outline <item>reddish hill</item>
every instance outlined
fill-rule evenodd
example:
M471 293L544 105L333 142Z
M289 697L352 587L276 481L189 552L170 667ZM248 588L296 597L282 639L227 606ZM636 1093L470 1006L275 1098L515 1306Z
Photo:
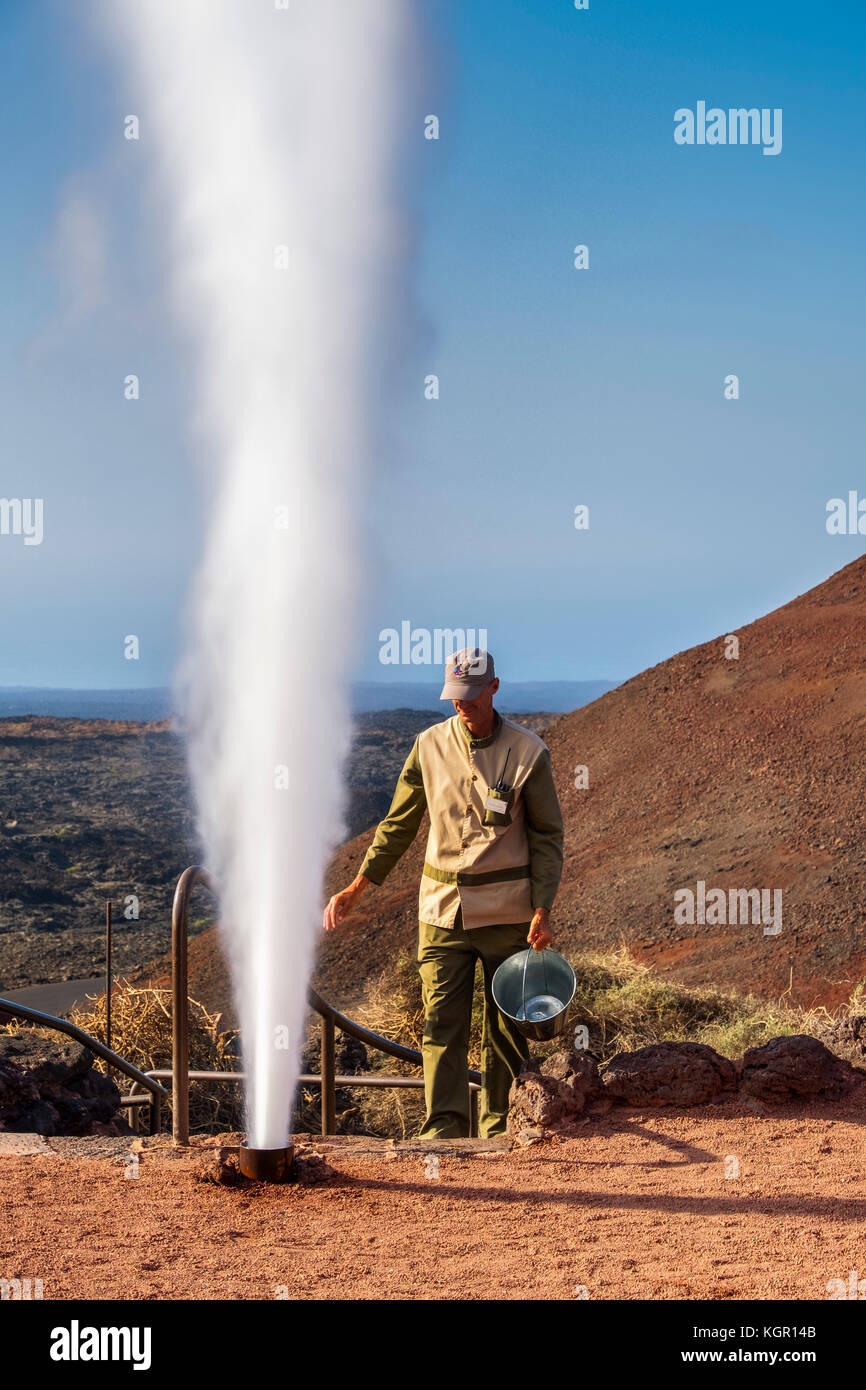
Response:
M773 997L790 988L790 999L805 1004L840 1002L866 973L866 938L862 927L866 894L865 779L862 751L866 705L866 557L862 557L792 603L737 631L740 657L726 660L723 636L652 667L592 704L556 720L546 731L566 822L566 867L554 917L556 943L563 951L625 942L659 972L689 984L712 984ZM423 827L414 846L383 886L371 892L341 930L323 938L317 976L319 987L337 1005L348 1009L363 995L366 983L403 949L415 949L417 888L426 831ZM765 937L762 925L678 925L674 920L674 893L702 879L709 889L782 889L782 931ZM369 830L340 848L328 877L329 892L352 879L371 837ZM574 787L574 768L588 767L589 788Z

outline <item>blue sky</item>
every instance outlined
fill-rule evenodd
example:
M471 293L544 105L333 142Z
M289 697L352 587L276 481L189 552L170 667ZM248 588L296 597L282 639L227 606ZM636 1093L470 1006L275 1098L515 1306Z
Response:
M367 679L430 678L426 669L380 666L378 631L399 625L486 628L500 670L516 679L624 678L682 648L739 626L807 589L863 552L863 537L826 534L825 502L854 488L866 497L864 375L864 12L859 4L591 2L586 12L566 0L466 0L424 5L437 56L416 94L420 137L409 149L416 223L418 342L389 426L389 448L369 494L370 571L357 675ZM107 686L167 684L177 658L185 596L200 542L200 501L189 446L189 373L176 338L147 217L147 184L136 145L119 139L119 120L136 105L94 33L89 3L0 0L2 85L0 410L4 423L1 496L45 498L45 539L39 547L0 535L0 684ZM697 104L783 108L783 151L769 158L756 146L676 146L673 111ZM124 402L121 383L128 371L141 375L142 400ZM440 140L420 139L423 115L440 115ZM124 634L140 635L141 660L123 660ZM572 247L589 245L590 269L574 270ZM723 399L726 374L740 376L740 400ZM424 400L425 374L440 376L440 399ZM575 505L590 506L590 530L573 528Z

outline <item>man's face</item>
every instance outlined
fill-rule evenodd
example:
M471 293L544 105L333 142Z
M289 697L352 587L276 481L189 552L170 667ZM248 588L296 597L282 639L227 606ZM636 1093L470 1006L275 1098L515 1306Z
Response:
M497 678L488 684L476 698L470 701L452 700L453 707L468 730L474 735L487 735L492 719L493 698L500 685Z

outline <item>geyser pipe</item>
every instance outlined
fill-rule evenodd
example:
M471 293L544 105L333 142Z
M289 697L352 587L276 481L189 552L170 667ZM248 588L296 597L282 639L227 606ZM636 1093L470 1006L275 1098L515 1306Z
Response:
M278 1183L288 1181L294 1157L294 1144L273 1148L253 1148L244 1140L238 1150L239 1169L243 1176L258 1181Z

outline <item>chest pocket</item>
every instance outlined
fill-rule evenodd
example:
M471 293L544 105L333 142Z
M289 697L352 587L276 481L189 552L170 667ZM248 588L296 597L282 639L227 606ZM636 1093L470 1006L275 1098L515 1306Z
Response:
M512 817L511 813L514 802L515 794L514 788L502 791L492 788L488 788L484 803L484 815L482 823L484 826L503 827L511 824Z

